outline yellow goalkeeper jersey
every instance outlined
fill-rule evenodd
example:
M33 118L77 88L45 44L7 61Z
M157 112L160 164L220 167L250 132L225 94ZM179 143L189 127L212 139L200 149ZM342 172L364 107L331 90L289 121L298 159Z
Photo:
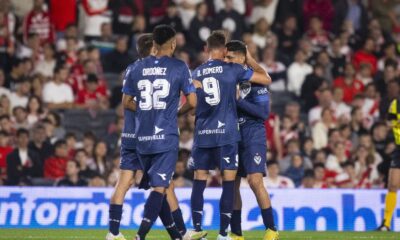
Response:
M396 145L400 146L400 97L398 97L392 101L389 109L389 113L388 116L392 126L394 136Z

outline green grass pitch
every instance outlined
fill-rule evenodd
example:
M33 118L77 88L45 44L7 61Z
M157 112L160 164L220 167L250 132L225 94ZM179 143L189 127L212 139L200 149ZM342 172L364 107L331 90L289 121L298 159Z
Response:
M40 229L0 229L0 240L59 240L67 240L76 239L82 240L89 239L104 240L107 230L88 230L78 229L68 230L62 229L58 230ZM400 233L376 232L280 232L280 240L334 240L338 239L343 240L360 239L369 240L367 239L394 240L400 240ZM155 230L150 233L146 239L151 240L169 240L169 239L165 231L155 231ZM263 236L263 231L249 231L244 233L246 240L262 240ZM125 230L123 232L127 239L130 240L134 237L135 231L129 231ZM211 231L206 239L211 240L215 240L217 235L217 231Z

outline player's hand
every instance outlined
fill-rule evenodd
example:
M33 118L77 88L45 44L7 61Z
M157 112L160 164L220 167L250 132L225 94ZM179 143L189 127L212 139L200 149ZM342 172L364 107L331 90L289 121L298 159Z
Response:
M236 98L238 101L241 97L241 92L239 87L237 87L236 92Z
M247 46L246 47L246 63L247 61L248 60L254 58L252 57L250 52Z
M197 80L193 80L193 84L197 90L197 88L202 88L202 83L201 82Z

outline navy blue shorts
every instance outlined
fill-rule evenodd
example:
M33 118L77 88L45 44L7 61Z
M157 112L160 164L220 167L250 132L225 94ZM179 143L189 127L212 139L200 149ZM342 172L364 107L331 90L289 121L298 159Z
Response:
M400 146L396 146L396 148L393 152L392 154L392 158L390 167L393 168L400 168Z
M178 156L178 149L174 149L169 151L161 153L151 154L139 154L139 158L141 163L143 167L144 173L139 188L147 189L150 187L163 187L167 188L169 185L173 175L175 168Z
M120 153L121 157L120 162L120 169L123 170L132 170L130 171L142 170L142 167L137 153L135 149L133 149L121 148Z
M218 167L220 171L229 170L238 170L238 163L237 144L235 143L218 147L211 148L207 148L193 147L192 152L192 157L193 161L191 164L191 168L194 170L213 170Z
M244 146L246 145L239 144L239 161L238 176L245 177L249 174L258 173L262 173L264 177L266 174L266 145L260 144L250 145Z

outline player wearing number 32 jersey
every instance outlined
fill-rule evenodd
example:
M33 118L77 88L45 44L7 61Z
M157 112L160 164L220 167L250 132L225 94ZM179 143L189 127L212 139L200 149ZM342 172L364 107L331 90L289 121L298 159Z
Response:
M129 74L133 87L128 94L136 98L136 147L143 170L144 175L142 181L147 181L153 189L145 203L143 218L135 240L144 240L151 227L159 215L164 212L169 216L167 229L173 228L175 230L169 232L173 240L182 239L180 233L176 231L165 196L165 192L169 185L173 174L178 156L179 139L177 122L178 108L181 91L187 96L187 102L180 110L181 115L196 106L196 96L190 72L186 64L179 60L172 58L176 45L175 32L169 25L159 25L153 31L153 45L156 50L156 55L147 57L138 62Z
M214 170L217 166L222 173L223 185L222 195L220 201L220 228L218 240L228 240L227 231L231 217L233 208L234 190L234 182L238 166L237 144L240 139L240 135L238 123L236 100L237 84L248 81L266 85L270 83L270 78L261 67L248 64L251 68L234 63L230 63L224 62L225 45L226 39L223 33L216 31L211 34L207 41L207 51L210 57L208 61L198 67L193 73L193 77L196 88L197 100L194 145L192 152L192 157L191 166L195 171L191 201L193 224L197 233L203 231L201 227L203 206L204 205L203 194L205 188L208 175L208 170ZM256 63L250 56L251 63Z

